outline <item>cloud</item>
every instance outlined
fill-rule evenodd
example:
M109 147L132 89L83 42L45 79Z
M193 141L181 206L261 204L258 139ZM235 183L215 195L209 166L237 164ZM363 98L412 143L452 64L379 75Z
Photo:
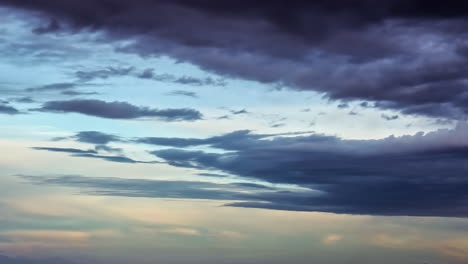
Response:
M6 114L11 115L20 114L20 111L17 109L11 106L5 105L1 105L0 103L0 114Z
M162 162L150 161L139 161L120 155L116 156L102 155L98 155L98 150L103 150L107 152L120 152L119 149L110 148L105 146L96 146L95 150L89 149L91 150L85 150L73 148L66 148L44 147L33 147L33 149L38 150L43 150L53 152L59 152L68 153L75 157L82 157L99 159L112 162L123 163L134 163L134 164L138 163L149 164L160 163Z
M398 137L392 136L376 140L352 140L308 132L297 133L255 134L248 130L242 130L207 138L179 138L145 137L125 141L162 146L167 146L172 148L154 150L149 152L171 166L205 171L201 176L231 175L274 184L285 184L295 186L293 189L274 191L268 185L252 183L232 183L230 187L245 188L270 191L254 195L247 195L229 192L229 197L236 201L227 206L281 210L314 211L350 214L464 217L468 217L467 204L468 196L464 190L468 187L468 173L466 165L468 157L468 123L460 122L455 128ZM93 153L79 153L76 155L103 158ZM213 152L199 150L201 146L218 150ZM103 142L110 142L105 135Z
M188 147L208 145L217 148L232 150L239 150L250 145L258 142L257 139L286 135L292 135L305 134L310 133L309 131L303 132L286 133L266 134L252 134L250 130L240 130L222 135L203 139L195 138L175 138L153 137L144 137L135 139L134 142L148 144L153 145L177 147L179 148L184 147Z
M96 95L100 93L94 92L85 92L73 90L65 90L67 91L62 91L61 93L62 95L73 96L92 95Z
M25 97L11 98L9 99L18 103L33 103L36 101L32 98L27 96Z
M389 121L395 120L399 118L399 116L397 115L391 115L391 116L386 114L382 114L381 117L386 120Z
M135 71L135 67L108 67L106 68L97 70L85 71L79 71L75 72L75 76L81 81L86 82L91 81L97 79L107 79L111 77L127 76L128 75Z
M95 146L96 151L103 151L111 153L116 153L120 154L124 151L123 150L122 148L115 148L104 145L99 145Z
M45 26L38 27L33 30L34 33L39 34L43 34L55 32L59 31L61 28L60 24L59 23L56 19L53 19Z
M75 76L79 81L83 82L87 82L92 81L98 79L107 79L113 77L120 77L131 76L142 79L150 79L156 81L187 85L194 86L225 86L226 82L222 79L216 79L209 77L202 78L190 76L180 76L180 77L170 74L165 73L161 74L156 74L153 68L147 68L142 71L137 70L136 67L131 66L129 67L114 67L110 66L105 68L93 70L81 70L75 72Z
M315 211L354 214L428 216L467 216L466 204L467 196L463 190L468 186L467 169L465 165L468 157L468 124L462 123L452 130L440 130L426 134L420 133L412 136L390 137L378 140L348 140L322 135L275 137L258 136L246 131L235 132L214 138L180 141L172 139L170 143L160 139L153 142L190 147L204 144L208 147L222 149L224 153L182 149L166 149L150 152L173 166L218 171L230 174L274 183L291 184L321 192L320 196L298 196L293 192L280 196L262 197L263 202L242 202L230 204L234 206L284 210Z
M138 161L121 155L117 156L99 155L95 154L83 153L79 153L77 154L73 154L74 157L81 157L92 158L101 159L107 161L120 163L141 164L149 164L162 163L164 162L150 161ZM109 151L109 149L105 151Z
M64 148L46 147L33 147L33 149L38 150L42 150L54 152L74 153L77 154L95 154L98 153L94 150L84 150L73 148Z
M180 109L154 109L146 107L140 107L124 102L115 101L113 102L107 102L99 100L95 100L77 99L78 100L60 101L50 101L43 104L41 108L33 109L32 110L45 112L62 113L79 113L92 116L115 119L133 119L146 117L150 117L165 121L193 121L202 119L202 114L195 110L186 108Z
M347 103L342 103L337 106L337 107L341 109L344 109L349 108L349 104Z
M78 133L73 137L77 140L77 141L86 143L99 144L106 144L110 142L120 141L120 138L114 135L104 133L95 131L83 131Z
M195 175L206 177L211 177L220 178L229 177L226 175L211 173L199 173Z
M198 95L194 92L182 90L177 90L167 93L167 95L178 96L190 97L194 98L198 98Z
M71 96L90 95L95 95L100 93L94 92L89 92L77 91L75 88L82 84L69 82L67 83L56 83L32 87L25 89L28 92L39 92L54 91L58 91L63 95ZM23 103L31 103L35 101L28 100L29 97L23 97Z
M53 83L55 84L51 84L34 87L28 88L25 90L29 92L40 91L50 91L48 90L54 91L59 90L57 91L66 90L72 89L76 87L76 84L74 83Z
M119 46L118 51L131 52L146 56L169 56L180 62L190 62L204 69L227 77L248 79L300 90L312 90L322 93L330 99L378 102L377 107L385 109L396 109L405 114L415 114L460 119L468 113L467 76L468 48L464 40L467 23L464 18L468 13L468 9L464 3L453 0L445 2L443 6L437 1L418 1L387 0L376 3L369 1L291 1L286 5L281 1L256 1L252 3L196 1L139 0L135 1L112 0L109 4L88 0L72 4L46 0L40 2L5 0L1 5L42 12L48 15L47 21L52 21L45 29L59 30L58 25L67 24L61 29L76 33L83 29L100 31L107 40L127 40L128 45ZM173 81L186 84L205 85L210 81L200 81L182 77ZM154 78L149 69L140 76L147 78Z
M224 184L218 183L191 181L171 181L157 180L135 179L128 179L108 177L104 178L87 177L74 175L50 176L40 176L18 175L22 178L34 184L41 184L62 186L78 188L81 193L85 194L109 196L146 197L159 198L192 199L205 199L227 201L234 200L257 199L257 194L271 192L272 188L261 188L261 185L250 186L250 185L245 186L241 183Z
M242 110L239 110L235 111L237 110L232 110L231 113L235 115L245 114L249 114L251 112L249 112L245 109L240 109Z

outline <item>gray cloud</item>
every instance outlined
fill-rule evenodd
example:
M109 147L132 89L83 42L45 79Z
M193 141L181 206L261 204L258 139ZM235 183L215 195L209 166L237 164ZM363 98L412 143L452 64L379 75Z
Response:
M97 79L106 79L111 77L126 76L134 72L136 68L132 67L108 67L106 68L97 70L85 71L79 71L75 72L75 76L81 81L88 82L86 81L91 81Z
M33 109L32 110L45 112L62 113L79 113L92 116L115 119L133 119L145 117L150 117L165 121L194 121L202 118L202 114L195 110L186 108L180 109L154 109L146 107L140 107L124 102L120 102L116 101L112 102L107 102L98 100L94 100L76 99L78 100L60 101L50 101L43 104L41 108Z
M51 84L34 87L28 88L25 90L29 92L40 91L56 91L67 90L72 89L76 87L76 84L74 83L53 83L55 84Z
M397 115L393 115L381 114L381 117L386 120L389 121L395 120L399 118L399 116Z
M240 110L232 110L231 113L235 115L245 114L249 114L250 112L249 113L246 109L242 109Z
M150 79L156 81L195 86L225 86L226 82L222 79L216 79L209 77L202 78L190 76L180 76L180 77L170 74L165 73L161 74L155 73L155 70L151 68L144 69L143 71L138 71L135 67L131 66L129 67L108 67L100 69L94 70L87 70L89 71L81 70L75 72L75 76L79 81L83 82L87 82L92 81L98 79L107 79L113 77L118 77L131 76L142 79Z
M94 150L84 150L73 148L64 148L46 147L33 147L33 149L38 150L44 150L54 152L75 153L73 154L95 154L98 153Z
M43 34L55 32L59 31L61 28L60 24L59 23L56 19L53 19L45 26L38 27L33 30L34 33L39 34Z
M195 92L182 90L177 90L167 93L167 95L178 96L190 97L194 98L198 98L198 96Z
M299 133L257 134L244 130L207 138L179 138L145 137L124 141L162 146L168 146L173 148L154 150L149 152L171 166L206 171L199 176L216 177L230 175L278 184L294 185L301 188L258 194L251 196L236 196L236 200L242 201L228 204L232 206L285 210L314 211L354 214L428 216L446 216L467 217L468 213L466 209L468 197L464 190L468 187L467 168L465 164L468 160L468 124L461 122L453 129L443 129L425 134L421 132L411 136L392 137L376 140L351 140L309 132ZM213 152L189 149L203 146L220 150ZM102 143L115 140L104 133ZM99 156L93 153L78 153L79 156ZM92 143L96 142L93 135L90 140L83 140Z
M0 103L0 114L6 114L11 115L20 114L20 111L17 109L11 106L5 105L1 105Z
M54 176L29 176L21 175L19 176L35 184L42 184L64 186L79 188L80 192L86 194L112 196L147 197L160 198L195 199L226 200L258 200L257 194L275 191L275 188L273 188L259 184L247 183L235 183L223 184L207 182L185 181L173 181L115 178L111 177L101 178L94 178L74 175ZM247 194L245 191L251 191Z
M33 103L36 101L31 97L26 96L24 97L10 98L10 100L18 103Z
M33 1L4 0L2 5L41 11L52 17L53 22L45 28L58 29L57 25L68 24L61 30L92 29L102 31L109 41L128 39L130 45L119 47L119 51L154 56L167 55L181 62L191 62L205 69L228 77L248 79L295 89L317 91L332 99L345 100L361 100L379 102L378 107L397 109L406 114L418 114L459 119L468 113L467 104L467 46L465 42L467 23L464 18L468 15L468 7L460 1L451 0L442 5L437 1L418 1L387 0L376 3L369 1L289 1L287 5L282 1L258 1L254 3L194 1L139 0L135 1L112 0L110 5L88 0L73 4L57 2L53 0ZM210 82L182 78L169 80L186 84L204 85ZM154 74L149 70L141 74L142 78L155 78ZM168 80L169 76L158 76L163 79ZM430 47L423 43L434 43Z
M293 194L280 196L262 197L263 201L235 203L230 205L236 206L286 210L296 210L359 214L430 216L468 216L466 201L468 197L463 190L468 186L468 172L465 165L468 159L468 124L461 123L453 130L441 130L425 134L420 133L413 136L391 137L379 140L347 140L319 135L268 138L258 137L247 132L233 133L214 141L207 139L201 141L191 140L190 144L186 140L182 145L188 145L206 144L210 147L222 149L226 153L215 153L178 149L167 149L152 151L154 155L166 161L172 166L220 171L232 175L236 175L276 183L295 184L301 187L320 191L323 195L307 197L302 194L298 197Z
M120 141L120 138L114 135L104 133L95 131L84 131L77 133L73 138L80 142L96 144L106 144L110 142Z
M73 96L92 95L97 95L100 93L94 92L87 92L72 90L65 90L67 91L62 91L61 93L62 95Z
M126 157L122 155L115 156L103 155L99 155L98 152L99 150L103 150L107 152L115 152L116 149L105 147L107 146L97 146L95 150L85 150L73 148L66 148L44 147L32 147L36 150L41 150L55 152L59 152L71 154L74 157L82 157L99 159L112 162L123 163L149 163L147 164L162 163L160 162L152 161L146 162L148 161L139 161Z

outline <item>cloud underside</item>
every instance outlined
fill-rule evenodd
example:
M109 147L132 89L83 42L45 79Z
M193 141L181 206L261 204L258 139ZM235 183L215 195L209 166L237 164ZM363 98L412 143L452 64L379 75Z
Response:
M114 0L105 2L86 0L73 3L58 2L53 0L25 1L4 0L1 5L39 11L47 15L43 25L34 25L40 34L58 31L80 32L75 29L97 30L103 32L108 41L132 39L128 45L119 46L119 51L137 53L143 55L168 55L180 61L187 61L224 76L241 78L282 85L301 90L314 90L334 99L375 101L379 107L396 109L408 114L417 114L458 119L468 112L468 99L467 86L468 45L465 40L467 23L468 5L460 1L417 1L388 0L376 2L370 1L279 1L257 1L253 2L184 0L172 1L162 0L152 1L138 0L134 1ZM110 73L104 72L82 73L82 78L95 78ZM145 76L152 78L154 74L148 72Z
M317 134L300 135L296 133L274 134L253 134L249 131L239 131L219 136L204 139L190 138L139 138L129 142L169 147L173 148L156 150L151 153L165 163L177 167L207 171L208 175L227 174L281 186L285 184L297 186L286 190L278 189L246 195L242 193L232 192L225 188L221 192L230 198L225 198L216 191L218 198L214 198L213 193L202 193L196 198L187 194L183 189L188 187L182 183L178 198L237 200L227 204L231 206L283 210L314 211L351 214L427 216L468 217L468 165L468 124L462 123L452 130L440 130L426 134L420 133L412 136L390 137L379 140L348 140ZM148 189L139 192L139 187L128 182L124 189L110 184L89 185L95 194L156 197L167 197L154 194ZM73 139L84 142L108 142L124 140L110 135L88 132L76 134ZM46 177L42 182L75 186L61 178L49 181ZM192 150L191 147L206 147L222 150L215 152ZM137 188L129 192L126 188Z

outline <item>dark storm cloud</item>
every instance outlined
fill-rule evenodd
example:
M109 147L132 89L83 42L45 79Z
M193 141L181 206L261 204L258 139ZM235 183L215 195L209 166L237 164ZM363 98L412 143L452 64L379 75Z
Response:
M228 152L218 153L178 149L153 150L152 154L164 160L172 166L219 171L232 175L236 175L274 183L292 184L319 191L321 195L309 195L302 193L275 194L261 195L261 201L235 203L230 205L236 206L286 210L315 211L356 214L428 216L468 216L467 203L468 196L465 191L468 186L468 124L461 123L453 130L441 130L427 134L419 133L413 136L391 137L379 140L348 140L320 135L277 137L270 138L258 137L247 132L233 133L226 137L220 136L216 142L209 139L198 141L191 139L179 145L206 144L210 147L218 148Z
M59 31L61 28L59 23L56 19L52 19L46 26L42 26L34 29L33 32L37 34L43 34L55 32Z
M161 0L153 1L141 0L133 1L113 0L104 2L87 0L76 2L60 2L53 0L27 1L1 0L4 5L41 11L49 17L44 20L67 24L68 28L103 31L108 40L132 39L128 45L118 47L119 51L134 52L144 55L166 55L182 62L191 62L203 68L228 77L249 79L302 90L315 90L332 99L357 100L380 102L377 107L398 109L407 114L419 114L442 117L459 118L468 113L467 72L468 63L466 36L468 5L462 1L412 1L396 0L372 1L362 0L342 1L334 0L304 1L300 0L284 1L223 1L185 0L173 1ZM199 83L187 78L176 81L182 83ZM154 74L150 71L141 74L146 78L154 78Z
M0 114L6 114L11 115L20 114L20 111L17 109L13 107L8 105L4 105L0 104Z
M124 102L115 101L113 102L107 102L99 100L88 100L82 99L80 100L58 101L50 101L43 104L41 108L33 109L32 110L45 112L62 113L79 113L92 116L115 119L133 119L147 117L156 118L165 121L193 121L202 119L202 114L196 110L187 108L177 109L156 109L145 107L140 107Z
M247 195L230 193L230 199L241 201L229 204L233 206L284 210L315 211L353 214L468 217L468 196L465 191L468 185L468 124L460 122L454 129L443 129L425 134L421 132L411 136L389 137L378 140L350 140L308 132L304 133L254 134L250 131L244 130L207 138L174 138L150 137L133 139L134 142L164 146L176 147L150 151L164 163L177 167L204 170L199 176L217 177L231 175L276 184L291 184L302 188ZM202 146L221 150L213 152L189 149ZM250 184L242 184L237 187L247 187L267 190L268 186L263 187ZM75 155L102 158L94 153L76 153ZM104 138L101 142L111 142L110 135L103 134ZM84 140L91 143L96 142L93 135L90 140Z

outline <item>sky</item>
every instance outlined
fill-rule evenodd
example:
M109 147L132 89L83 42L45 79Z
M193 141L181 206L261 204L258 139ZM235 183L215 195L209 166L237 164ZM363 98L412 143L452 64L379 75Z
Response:
M468 33L468 5L462 1L382 0L251 1L165 0L0 0L0 238L0 264L181 264L190 263L243 264L274 263L310 264L459 264L468 263Z

